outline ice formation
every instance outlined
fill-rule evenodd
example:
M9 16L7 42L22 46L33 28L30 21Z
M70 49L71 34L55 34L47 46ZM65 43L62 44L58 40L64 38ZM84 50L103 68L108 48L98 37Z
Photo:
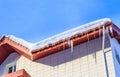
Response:
M107 22L111 22L112 21L108 18L103 18L105 19L101 19L93 22L87 23L89 24L82 25L72 29L59 34L51 37L49 38L36 43L31 43L24 40L20 38L18 38L12 35L8 35L7 37L20 44L30 49L30 51L34 50L39 49L50 44L53 44L58 41L61 40L67 39L74 35L81 33L88 30L96 27L107 23ZM73 44L70 40L70 44L72 44L70 46ZM72 51L72 48L71 49Z

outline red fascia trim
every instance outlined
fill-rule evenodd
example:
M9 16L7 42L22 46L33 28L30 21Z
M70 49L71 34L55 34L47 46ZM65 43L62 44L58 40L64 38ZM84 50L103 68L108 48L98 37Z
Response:
M117 32L118 35L120 35L120 28L118 27L114 24L112 24L112 27L113 31Z
M33 60L36 60L40 58L48 55L51 54L61 51L61 50L69 48L69 46L67 42L63 42L63 43L57 45L53 47L51 47L47 49L43 50L33 54ZM102 35L102 29L98 30L94 32L92 32L87 35L87 34L83 36L74 38L73 40L72 38L73 44L74 46L85 42L89 40L95 39L96 38ZM99 36L99 34L100 34L100 35ZM89 38L89 39L88 40L88 38ZM63 49L63 47L64 47L64 48Z

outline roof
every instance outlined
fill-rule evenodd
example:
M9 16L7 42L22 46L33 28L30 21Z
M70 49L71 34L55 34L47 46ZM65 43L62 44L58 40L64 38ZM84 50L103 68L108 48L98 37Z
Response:
M70 47L70 44L72 41L73 45L76 45L87 41L90 40L94 39L100 36L102 36L102 32L103 28L102 29L103 25L105 28L109 28L110 33L111 31L111 27L113 31L113 28L114 30L114 34L115 34L114 36L118 35L120 32L119 28L113 24L111 20L109 18L105 18L103 19L97 20L84 25L82 25L72 29L59 34L51 37L49 38L36 43L31 43L24 40L20 38L18 38L12 35L5 35L1 38L0 43L0 64L6 59L8 55L15 51L31 60L35 60L45 56L62 50ZM65 46L63 49L63 45ZM110 34L112 35L111 32ZM3 54L5 55L2 55Z
M9 35L5 36L16 42L28 48L30 52L33 50L39 49L49 45L50 44L54 44L54 43L59 41L62 40L68 39L73 36L81 33L94 28L96 27L100 27L100 26L105 24L109 22L110 22L112 21L108 18L104 18L104 19L97 20L93 22L87 23L89 24L82 25L77 27L64 32L51 37L44 40L40 41L36 43L31 43L24 40L20 38L18 38L12 35Z

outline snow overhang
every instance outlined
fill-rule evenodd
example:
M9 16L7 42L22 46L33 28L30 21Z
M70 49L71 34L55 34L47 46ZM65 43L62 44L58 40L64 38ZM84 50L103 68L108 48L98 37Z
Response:
M89 23L76 28L74 28L65 32L62 33L49 38L44 40L37 43L31 43L24 40L11 35L9 36L3 36L1 40L0 41L0 48L4 45L8 46L8 50L9 48L13 49L10 51L15 51L22 55L31 60L35 60L48 55L58 52L64 49L66 49L70 47L68 42L69 40L73 42L73 45L77 45L85 42L89 40L91 40L99 37L102 36L103 25L106 29L107 27L109 30L110 35L113 37L117 35L118 35L118 32L120 32L118 27L113 24L111 20L107 18L103 19L102 19ZM0 52L0 54L5 54L2 52L6 51L7 52L9 51L4 49L6 48L3 48ZM111 32L111 26L112 28L113 33L114 31L114 36L113 36ZM0 62L2 63L5 59L4 57L4 60ZM118 28L116 30L115 26L116 27ZM8 56L7 54L6 58Z

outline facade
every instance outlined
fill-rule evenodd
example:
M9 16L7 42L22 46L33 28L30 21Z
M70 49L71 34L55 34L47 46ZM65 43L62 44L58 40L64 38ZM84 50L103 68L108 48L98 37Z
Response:
M84 25L80 27L75 28L62 33L54 36L47 39L34 44L27 42L22 39L12 36L4 36L1 38L0 45L0 76L3 77L62 77L112 77L119 77L120 75L120 70L119 72L120 66L120 60L119 56L120 54L119 50L120 46L119 44L120 40L120 29L114 24L113 24L111 20L107 18L103 19L101 19Z

